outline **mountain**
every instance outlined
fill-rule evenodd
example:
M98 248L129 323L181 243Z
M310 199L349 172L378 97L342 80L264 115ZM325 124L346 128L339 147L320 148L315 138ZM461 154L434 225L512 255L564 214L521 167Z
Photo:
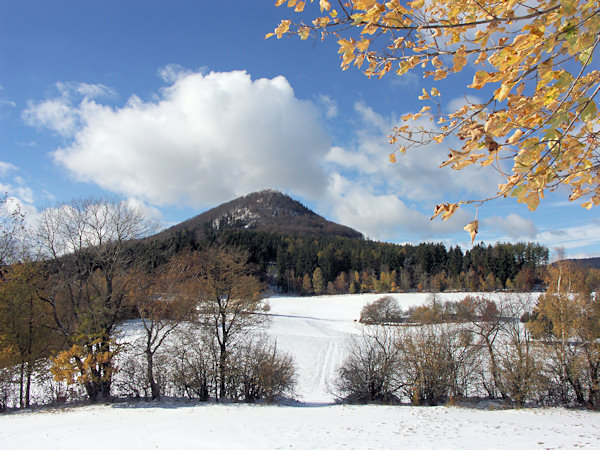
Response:
M362 234L354 229L329 221L315 213L299 202L288 196L278 191L269 189L249 194L230 201L207 211L161 232L158 236L163 237L185 231L193 233L217 233L226 229L233 229L272 232L282 234L315 235L329 235L353 238L363 238Z

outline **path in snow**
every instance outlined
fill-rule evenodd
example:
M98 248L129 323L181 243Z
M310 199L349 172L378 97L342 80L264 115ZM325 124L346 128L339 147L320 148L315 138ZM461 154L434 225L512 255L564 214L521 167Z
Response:
M360 311L365 304L380 298L380 294L310 297L273 297L269 299L271 319L269 334L277 339L278 348L293 355L298 371L298 382L296 395L299 400L309 404L332 403L335 399L332 390L332 382L347 353L347 341L354 334L360 333L360 326L357 321L360 317ZM423 303L426 297L420 294L409 295L396 296L405 307Z
M360 325L358 321L362 307L367 303L372 302L385 295L393 295L403 310L413 306L425 304L431 299L431 294L423 293L410 293L406 294L374 294L304 297L269 297L271 322L267 333L277 339L279 349L289 353L293 356L298 370L298 382L296 392L296 399L309 404L332 403L335 399L331 389L337 370L341 365L347 353L347 341L354 334L360 334ZM467 293L436 293L437 301L460 301ZM497 299L502 298L505 294L500 293L482 294ZM469 295L482 295L473 292Z

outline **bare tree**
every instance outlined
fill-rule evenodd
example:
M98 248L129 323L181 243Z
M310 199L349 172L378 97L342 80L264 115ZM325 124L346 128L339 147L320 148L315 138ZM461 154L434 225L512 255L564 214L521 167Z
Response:
M499 357L498 368L502 377L503 388L508 398L518 407L523 407L528 400L537 401L544 389L545 384L544 370L539 353L539 348L534 341L530 332L519 320L524 313L531 311L530 299L514 296L503 298L504 312L510 319L505 322L502 331L502 338L498 344L498 353Z
M339 369L335 387L338 397L351 402L365 403L372 402L399 402L398 396L400 389L404 386L400 376L401 355L397 346L397 331L387 326L376 326L374 327L363 327L362 333L349 341L349 355Z
M464 348L459 330L445 325L431 325L406 329L402 329L398 337L397 345L401 362L400 373L404 392L413 405L437 405L454 395L460 394L457 390L459 376L464 376L464 370L470 371L463 365L469 361L462 349Z
M21 249L23 242L25 226L24 220L24 216L18 204L5 196L0 201L0 267L9 264L18 260L21 253Z
M47 293L42 298L52 309L56 328L71 346L70 351L57 360L63 363L63 367L57 367L56 375L73 380L69 373L76 369L80 376L75 378L84 385L90 400L95 401L100 397L109 399L113 368L114 345L112 339L115 327L123 317L125 310L125 294L127 287L126 271L134 256L128 247L130 241L148 235L154 228L141 211L121 201L104 199L98 200L89 199L75 201L58 207L45 210L41 215L37 236L38 241L48 259L48 265L51 275Z
M146 380L149 386L152 400L160 399L161 395L160 387L155 378L154 365L154 357L171 333L187 319L191 318L196 299L193 282L190 278L190 267L188 255L173 256L168 263L151 273L141 269L133 270L129 275L131 280L127 294L128 302L133 306L140 318L144 333L142 347L146 365Z
M219 390L218 397L226 397L226 380L228 369L228 361L230 349L253 328L265 323L266 319L264 312L268 309L260 295L262 285L257 277L253 276L248 262L248 253L238 249L212 247L194 256L198 264L199 283L198 287L200 322L210 331L217 343L219 352L218 370L219 374Z
M499 367L497 349L497 342L506 324L506 312L502 310L504 305L502 302L499 309L497 302L481 297L466 296L458 305L459 315L460 319L470 322L470 330L475 337L474 345L484 349L487 354L488 368L487 372L491 374L492 380L488 381L484 372L482 375L484 387L490 397L496 397L498 393L504 398L508 397L503 385L501 372Z

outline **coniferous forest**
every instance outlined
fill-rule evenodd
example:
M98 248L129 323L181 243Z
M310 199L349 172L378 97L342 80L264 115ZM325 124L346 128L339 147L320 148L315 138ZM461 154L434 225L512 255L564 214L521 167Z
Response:
M463 251L459 246L447 248L443 243L423 243L416 245L406 244L402 245L329 235L282 234L231 228L215 232L207 228L202 234L182 230L172 234L168 239L144 245L142 251L155 255L168 256L184 248L199 249L207 245L221 244L227 246L236 246L248 251L251 256L250 262L255 264L261 275L267 282L282 292L304 294L329 294L373 292L442 291L454 290L467 291L490 291L503 289L521 291L530 291L541 286L544 268L548 262L549 253L547 248L535 243L497 243L493 246L480 244Z

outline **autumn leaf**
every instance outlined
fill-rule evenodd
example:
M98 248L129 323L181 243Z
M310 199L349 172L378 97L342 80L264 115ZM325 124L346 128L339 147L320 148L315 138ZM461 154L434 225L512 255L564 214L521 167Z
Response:
M464 230L468 232L470 234L471 238L471 243L473 244L475 238L478 232L478 220L474 220L474 221L468 223L464 228Z

